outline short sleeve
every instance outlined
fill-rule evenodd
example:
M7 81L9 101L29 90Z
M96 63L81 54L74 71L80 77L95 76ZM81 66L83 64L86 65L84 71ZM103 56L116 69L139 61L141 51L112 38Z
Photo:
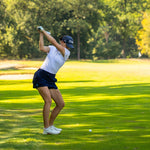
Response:
M69 50L65 48L65 53L64 57L65 61L69 58L70 54L70 51Z
M54 46L52 45L47 46L50 48L49 52L48 52L49 54L52 50L53 48L54 50Z

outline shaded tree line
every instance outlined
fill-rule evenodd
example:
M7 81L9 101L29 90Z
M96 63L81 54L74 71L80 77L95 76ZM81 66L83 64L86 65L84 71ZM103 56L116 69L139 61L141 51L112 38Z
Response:
M46 30L50 31L54 37L58 40L60 36L66 34L70 35L74 38L75 44L74 43L75 49L71 53L71 59L105 59L121 57L137 57L139 50L136 42L136 38L142 28L143 15L149 8L150 3L149 0L119 0L115 1L109 0L71 0L73 1L65 0L1 0L0 3L0 58L9 58L22 59L41 58L44 54L39 51L38 48L39 33L36 31L36 27L39 25L43 26ZM45 44L49 44L47 40Z

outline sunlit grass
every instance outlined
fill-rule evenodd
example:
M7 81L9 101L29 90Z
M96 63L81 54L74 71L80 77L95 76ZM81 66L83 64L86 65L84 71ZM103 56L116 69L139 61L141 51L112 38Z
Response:
M70 61L66 63L57 75L58 82L57 84L62 94L66 104L63 110L56 120L55 125L63 129L62 133L59 135L47 135L49 136L42 135L43 127L42 111L43 105L43 101L36 90L32 88L32 80L0 80L0 149L23 150L50 150L98 150L149 150L150 144L150 114L150 102L149 104L150 94L149 90L150 86L150 70L148 61L144 62L140 62L127 60L128 61L109 60L111 61L94 62L93 64L91 61L81 62ZM27 66L40 68L42 61L20 61L19 63L23 63ZM11 70L12 74L16 73L15 70ZM28 70L22 70L26 73L29 73ZM6 74L9 70L5 70ZM21 70L17 70L18 74ZM54 106L53 102L51 110ZM92 128L92 132L88 131ZM35 70L31 70L33 73Z

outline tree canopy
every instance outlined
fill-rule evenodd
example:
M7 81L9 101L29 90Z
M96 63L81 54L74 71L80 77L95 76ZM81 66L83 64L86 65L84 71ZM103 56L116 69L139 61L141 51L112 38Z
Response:
M147 30L149 30L145 22L146 19L144 15L144 21L143 19L143 15L149 8L150 4L149 0L119 0L115 1L109 0L71 0L73 1L65 0L43 0L42 2L39 0L0 0L0 58L9 58L22 59L39 58L45 56L38 49L39 34L36 29L37 26L40 25L51 32L54 37L58 40L61 35L71 35L75 42L75 49L71 51L71 59L105 59L121 57L138 57L138 44L143 51L141 52L149 51L149 44L148 47L142 47L140 43L146 43L143 41L147 41L150 39L146 39ZM50 44L45 39L45 44ZM135 40L138 34L139 40Z
M143 16L145 18L142 20L142 24L143 28L142 29L138 31L137 41L136 41L139 47L139 51L140 50L142 54L149 56L150 56L150 11L146 11L148 12L145 12Z

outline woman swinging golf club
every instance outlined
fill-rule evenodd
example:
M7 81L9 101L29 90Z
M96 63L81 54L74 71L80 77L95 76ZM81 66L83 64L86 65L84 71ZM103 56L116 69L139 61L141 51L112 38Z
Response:
M42 97L44 101L43 114L44 125L44 129L43 134L59 134L62 130L63 129L56 128L54 125L54 121L58 115L65 105L62 96L55 83L58 80L54 77L58 71L69 57L70 53L69 48L74 48L73 45L73 40L71 36L66 35L61 38L60 39L60 45L47 31L46 32L42 26L40 26L37 28L40 34L39 42L39 46L40 50L47 53L47 56L42 65L39 69L35 72L33 80L33 88L36 88ZM52 98L56 104L55 108L52 111L50 116L49 118L50 111L50 107L52 102ZM50 46L44 46L44 41L43 36L45 36L52 45Z

